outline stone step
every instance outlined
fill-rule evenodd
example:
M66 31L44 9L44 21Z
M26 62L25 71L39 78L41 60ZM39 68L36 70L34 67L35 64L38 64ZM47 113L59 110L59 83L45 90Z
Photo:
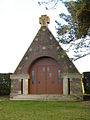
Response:
M45 95L19 95L15 96L12 98L9 99L12 100L33 100L46 101L76 101L77 99L77 97L76 96L66 95L68 96L60 95L56 95L48 94L50 95L46 94L47 95L43 94Z

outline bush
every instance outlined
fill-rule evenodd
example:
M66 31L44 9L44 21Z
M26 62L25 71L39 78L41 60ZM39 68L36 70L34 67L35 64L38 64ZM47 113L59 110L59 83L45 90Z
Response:
M8 74L0 74L0 95L9 95L10 94L10 90L11 82L10 77L11 73L6 73Z
M90 72L85 72L83 73L83 77L84 89L86 94L90 94Z

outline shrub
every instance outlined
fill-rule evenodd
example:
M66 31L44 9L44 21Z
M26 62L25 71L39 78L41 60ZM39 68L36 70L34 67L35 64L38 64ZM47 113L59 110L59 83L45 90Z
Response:
M10 90L11 82L10 77L11 73L3 74L0 73L0 95L9 95L10 94Z
M85 72L83 73L83 77L84 89L86 94L90 94L90 72Z

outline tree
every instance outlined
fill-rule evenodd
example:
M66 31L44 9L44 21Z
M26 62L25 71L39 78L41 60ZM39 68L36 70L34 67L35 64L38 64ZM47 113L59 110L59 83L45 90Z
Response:
M76 0L78 1L65 2L65 5L70 13L72 17L72 23L75 22L73 23L77 23L77 29L75 29L76 33L75 32L76 38L82 38L87 36L85 35L90 35L90 1L88 0Z
M73 50L74 52L75 59L77 59L84 56L88 54L90 54L90 36L89 38L90 34L90 1L88 0L75 0L77 1L70 0L66 1L68 0L61 0L63 2L67 9L69 13L68 15L67 15L63 13L59 15L61 19L62 18L65 21L64 24L60 23L56 20L57 26L56 28L58 36L59 42L65 45L68 45L68 47L66 51L69 52L67 51ZM49 5L47 4L52 4L52 5L51 9L55 7L58 3L60 0L44 0L44 2L39 2L40 5L44 4ZM46 7L47 11L49 8Z

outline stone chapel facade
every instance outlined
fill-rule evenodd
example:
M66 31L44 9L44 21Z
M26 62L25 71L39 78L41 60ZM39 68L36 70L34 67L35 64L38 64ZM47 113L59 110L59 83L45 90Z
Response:
M15 71L11 76L11 92L10 96L13 98L15 96L20 95L39 94L57 94L66 95L81 94L81 76L80 74L65 52L56 40L52 33L51 32L48 27L48 25L50 21L49 17L46 15L42 15L39 19L39 24L40 22L41 26L38 32L30 46L19 64L16 69Z

